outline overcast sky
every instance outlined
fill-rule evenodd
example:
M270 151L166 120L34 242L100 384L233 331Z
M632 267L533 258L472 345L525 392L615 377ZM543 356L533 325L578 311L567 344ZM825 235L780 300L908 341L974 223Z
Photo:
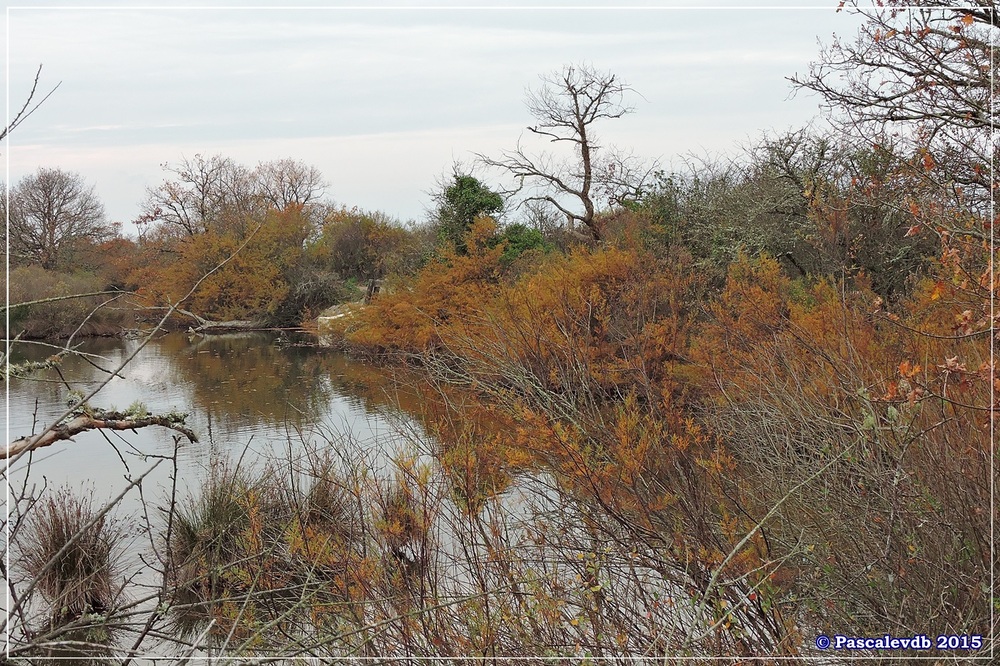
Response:
M134 220L146 189L163 181L161 165L196 155L224 154L250 166L262 161L291 157L318 166L329 182L328 197L343 205L382 210L402 220L421 219L430 203L427 193L455 161L470 162L474 152L493 154L514 146L531 119L524 107L524 88L538 85L538 75L580 61L616 73L639 93L631 99L636 113L600 127L602 140L669 163L681 154L731 151L766 132L797 128L819 117L818 99L802 92L792 97L787 77L804 71L834 34L853 35L856 19L835 11L836 0L769 1L767 9L734 2L648 2L630 9L577 3L546 8L503 6L499 3L394 3L352 8L346 4L297 2L296 7L219 1L182 8L140 8L134 3L104 2L100 8L46 8L30 2L7 9L8 114L22 104L39 63L43 65L41 89L62 83L49 100L2 145L12 182L41 166L77 171L96 187L113 221ZM480 171L487 183L498 178Z

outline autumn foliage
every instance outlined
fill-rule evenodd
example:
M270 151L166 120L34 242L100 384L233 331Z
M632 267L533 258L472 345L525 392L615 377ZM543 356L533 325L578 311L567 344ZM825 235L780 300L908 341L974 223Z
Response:
M888 305L872 289L866 275L793 277L773 258L741 256L730 265L724 287L712 294L681 247L652 248L639 216L625 222L616 241L550 256L523 273L506 272L498 259L504 247L486 242L495 229L483 219L467 235L467 255L447 253L424 268L407 286L383 295L346 325L342 333L355 350L407 359L438 381L436 411L427 417L442 444L442 462L471 511L527 469L545 469L582 506L596 535L637 543L695 604L720 654L799 653L801 637L817 631L904 632L933 608L949 631L987 629L988 607L980 591L988 584L991 384L988 305L996 290L982 269L990 263L973 244L956 249L945 232L943 253L906 297ZM810 213L818 226L828 225L821 206Z
M143 285L141 293L150 304L168 304L181 302L183 308L205 317L220 320L263 319L275 313L289 293L294 271L303 260L303 244L309 231L308 221L299 208L291 207L283 211L271 210L257 223L244 230L208 231L195 235L152 243L158 256L154 264L145 268L145 274L134 278ZM188 296L197 283L197 288Z
M385 620L395 633L385 648L440 654L535 654L553 645L573 644L572 654L631 657L654 651L737 657L810 655L810 637L821 633L910 634L932 614L937 632L989 634L991 545L992 423L998 385L992 362L996 252L983 236L983 217L937 195L924 178L929 167L916 157L880 171L879 183L829 180L802 193L800 233L816 253L808 265L743 244L724 262L689 240L699 227L680 213L692 202L637 204L599 218L605 241L572 243L562 252L484 216L472 221L461 240L428 248L380 215L345 209L328 210L321 224L294 205L235 226L116 245L106 276L140 290L149 305L180 302L183 309L222 320L294 313L324 272L348 281L385 280L370 305L355 304L332 324L347 350L382 362L408 365L405 405L431 435L420 454L395 458L392 478L370 477L363 460L347 474L328 460L309 472L309 484L286 486L269 470L257 478L220 471L180 521L171 552L181 604L252 650L270 622L285 622L284 590L308 589L309 630L342 631ZM525 495L538 504L516 528L506 521ZM239 359L219 357L217 379L223 382ZM899 243L884 248L865 234ZM448 577L456 565L468 576Z
M137 244L109 244L108 280L139 288L145 306L176 304L205 318L286 322L342 299L360 301L338 311L329 330L348 353L406 367L404 407L430 436L419 452L394 457L389 476L372 475L366 461L320 459L300 484L290 463L289 483L220 472L182 519L171 543L175 581L233 637L243 611L224 599L301 588L312 593L309 629L337 635L351 655L370 656L383 626L389 654L432 656L722 657L734 660L815 656L815 636L996 635L994 464L997 399L997 250L993 242L996 145L987 143L988 46L996 9L945 2L940 8L848 4L866 20L856 43L835 42L799 86L815 90L845 113L837 132L819 137L805 130L763 140L743 164L710 165L683 175L649 171L605 212L591 199L588 122L576 105L576 142L585 156L582 189L541 187L522 204L546 202L591 233L550 233L489 218L506 203L476 178L456 173L424 235L360 209L265 204L249 193L245 207L206 212L197 224L166 224ZM561 186L519 150L483 164ZM533 95L534 111L559 112L558 91ZM630 110L604 100L595 117L617 118ZM286 618L255 620L249 642ZM569 100L580 101L571 66L563 74ZM559 191L583 205L584 215L564 210ZM611 76L602 88L617 97L627 90ZM198 168L232 168L226 160L199 161ZM358 300L358 281L369 282L368 300Z

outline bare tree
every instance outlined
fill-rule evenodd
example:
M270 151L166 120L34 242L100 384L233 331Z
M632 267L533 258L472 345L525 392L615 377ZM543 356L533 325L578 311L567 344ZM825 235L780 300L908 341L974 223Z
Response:
M286 159L262 163L252 170L221 154L207 157L196 155L191 159L185 158L175 165L165 163L162 168L173 176L157 187L148 189L140 217L136 221L141 227L153 223L160 223L185 235L192 236L210 231L235 230L243 237L253 226L250 222L259 218L270 208L283 210L290 205L315 206L326 185L319 170L300 161Z
M953 183L966 188L967 202L983 204L989 200L991 167L997 167L996 137L992 130L999 118L990 98L997 91L991 75L997 63L995 48L1000 31L997 4L992 0L958 0L905 2L893 0L873 6L851 0L849 10L866 18L855 41L835 40L821 52L819 61L812 65L808 74L790 78L795 85L820 93L832 109L844 112L845 126L869 130L869 138L884 134L888 130L902 131L913 152L923 156L927 174L941 185Z
M625 104L625 96L632 89L612 73L600 71L588 65L567 65L562 70L541 77L543 85L539 89L528 91L526 105L538 124L526 128L532 133L556 143L567 142L573 146L572 160L561 160L550 154L530 155L519 145L515 150L504 152L501 158L477 157L486 165L507 171L519 181L518 191L529 184L534 190L524 201L546 202L560 211L572 225L578 221L586 227L594 240L601 240L601 233L595 222L598 201L595 196L602 188L611 199L625 197L625 190L618 181L623 174L639 171L631 157L619 168L612 168L609 162L603 165L597 154L600 149L593 127L599 120L620 118L634 110ZM566 199L573 201L578 207L571 206Z
M278 210L282 210L291 205L306 206L322 197L327 186L322 174L316 167L290 158L260 163L256 168L253 175L266 201Z
M611 146L597 162L595 179L597 192L610 206L625 206L639 201L652 192L657 182L660 165L657 160L650 161L631 152Z
M9 235L12 254L31 263L38 263L47 269L56 268L70 244L81 240L100 241L114 233L114 226L106 223L103 205L92 186L88 188L81 175L57 169L40 168L37 172L22 179L10 192L9 211L0 210L0 214L9 212ZM7 202L2 201L0 208L7 208Z
M177 165L163 164L163 169L174 175L174 179L166 180L156 188L150 188L142 207L142 214L136 223L144 224L159 222L178 229L184 234L191 236L217 228L221 224L224 217L236 211L249 212L255 208L257 196L252 185L252 176L246 169L229 158L217 154L207 158L196 154L192 159L184 158Z

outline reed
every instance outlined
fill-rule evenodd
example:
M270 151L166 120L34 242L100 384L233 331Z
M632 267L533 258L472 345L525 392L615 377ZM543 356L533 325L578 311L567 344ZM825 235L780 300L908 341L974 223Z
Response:
M77 620L86 615L108 615L118 606L122 598L122 588L119 584L123 570L121 559L124 531L114 519L105 516L95 519L100 509L94 505L93 490L79 494L65 487L40 501L36 509L30 514L28 528L21 542L24 566L28 574L38 581L36 585L48 604L53 624L58 625Z

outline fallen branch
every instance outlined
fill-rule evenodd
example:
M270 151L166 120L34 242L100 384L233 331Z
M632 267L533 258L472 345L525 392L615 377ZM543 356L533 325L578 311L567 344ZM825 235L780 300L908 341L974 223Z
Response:
M150 416L136 417L117 412L106 412L98 415L78 414L68 421L37 435L20 438L9 444L2 456L6 459L26 451L48 446L60 440L71 440L73 436L85 431L102 428L112 430L134 430L155 425L171 429L184 435L193 443L199 442L195 433L183 425L183 417L173 414L162 416Z
M176 308L177 312L193 319L199 324L195 327L189 328L189 332L198 333L224 332L238 330L262 330L267 326L264 322L248 320L215 321L206 319L192 312L180 308Z
M264 322L244 320L218 321L212 321L206 320L200 326L189 328L189 332L198 333L217 333L235 331L251 331L267 330L267 326Z
M33 372L58 366L61 359L61 355L55 355L43 361L26 361L19 363L8 363L4 373L4 381L8 380L12 377L22 379L30 376Z

